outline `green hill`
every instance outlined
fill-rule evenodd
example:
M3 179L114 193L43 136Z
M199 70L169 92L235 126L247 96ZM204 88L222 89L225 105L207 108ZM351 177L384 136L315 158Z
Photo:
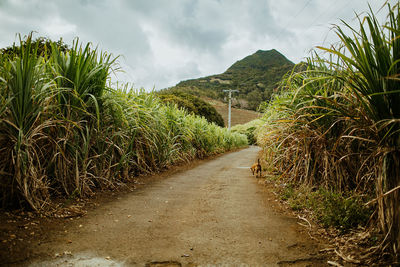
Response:
M222 90L231 89L236 89L240 91L233 96L237 99L233 102L235 106L250 109L256 110L261 102L271 99L271 95L284 74L291 70L295 65L276 50L272 49L267 51L259 50L255 53L244 58L236 62L223 73L217 75L213 75L201 78L182 81L169 90L188 92L200 96L205 96L220 100L224 100L226 95Z

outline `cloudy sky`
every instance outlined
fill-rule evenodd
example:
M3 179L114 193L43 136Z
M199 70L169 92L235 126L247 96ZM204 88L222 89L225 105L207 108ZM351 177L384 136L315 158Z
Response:
M40 0L0 0L0 47L10 46L14 41L18 41L17 33L25 35L34 30L34 36L45 36L57 41L61 36L67 44L72 44L72 40L78 36L82 42L91 42L102 50L120 56L119 63L125 71L112 79L133 83L136 88L143 87L147 90L160 89L174 85L180 81L224 72L231 65L236 61L259 50L276 49L296 64L309 54L310 49L318 45L328 45L337 40L331 28L332 24L340 24L340 18L350 23L355 23L355 15L368 11L368 2L376 13L386 0L204 0L54 0L50 1ZM386 15L386 9L378 13L382 19ZM389 0L390 4L397 1Z

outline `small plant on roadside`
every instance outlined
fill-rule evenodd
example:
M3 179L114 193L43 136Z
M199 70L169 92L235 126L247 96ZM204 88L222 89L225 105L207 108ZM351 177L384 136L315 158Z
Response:
M360 197L352 196L347 197L340 193L335 192L322 189L320 189L310 195L307 206L314 210L314 215L320 223L327 227L332 226L344 232L359 226L365 226L369 219L372 213L370 209L365 206L363 201Z
M290 184L282 184L282 189L280 191L280 198L285 201L287 201L293 198L294 198L295 192L294 187Z
M291 184L282 184L279 191L281 199L287 202L291 209L297 211L308 210L316 220L326 227L334 227L343 233L355 228L366 225L372 213L372 209L365 206L362 198L355 195L347 197L341 193L336 192L323 189L320 189L313 191L305 186L296 187Z

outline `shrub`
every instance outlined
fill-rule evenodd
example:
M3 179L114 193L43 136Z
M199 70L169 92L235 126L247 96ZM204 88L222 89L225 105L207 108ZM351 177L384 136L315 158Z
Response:
M287 201L290 207L294 210L310 210L314 218L326 227L334 227L343 232L356 228L359 226L366 226L367 223L372 213L372 209L364 205L364 199L356 195L345 196L343 193L327 190L322 188L313 191L304 186L301 186L297 188L291 184L281 184L282 188L280 190L280 196L282 200Z
M224 127L224 122L222 117L212 105L206 102L200 98L191 94L186 93L178 91L172 91L167 93L162 91L157 94L163 102L176 104L179 108L183 108L192 114L205 117L208 122L216 124L221 127Z
M251 145L256 145L257 143L257 135L259 127L264 123L264 121L260 119L255 119L257 120L254 120L242 125L236 125L231 128L231 131L246 135L248 140L248 143Z

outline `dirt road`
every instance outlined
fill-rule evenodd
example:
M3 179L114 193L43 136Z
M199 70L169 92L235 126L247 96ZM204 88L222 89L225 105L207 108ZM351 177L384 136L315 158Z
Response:
M318 254L319 246L309 238L303 227L298 225L297 220L281 213L277 207L272 195L252 176L249 167L256 159L258 148L251 147L240 151L227 154L202 164L190 170L177 173L165 179L153 183L99 207L78 220L73 220L63 233L55 234L34 248L37 253L45 256L30 262L34 266L182 266L212 266L216 265L233 266L268 266L273 265L320 266L324 263Z

